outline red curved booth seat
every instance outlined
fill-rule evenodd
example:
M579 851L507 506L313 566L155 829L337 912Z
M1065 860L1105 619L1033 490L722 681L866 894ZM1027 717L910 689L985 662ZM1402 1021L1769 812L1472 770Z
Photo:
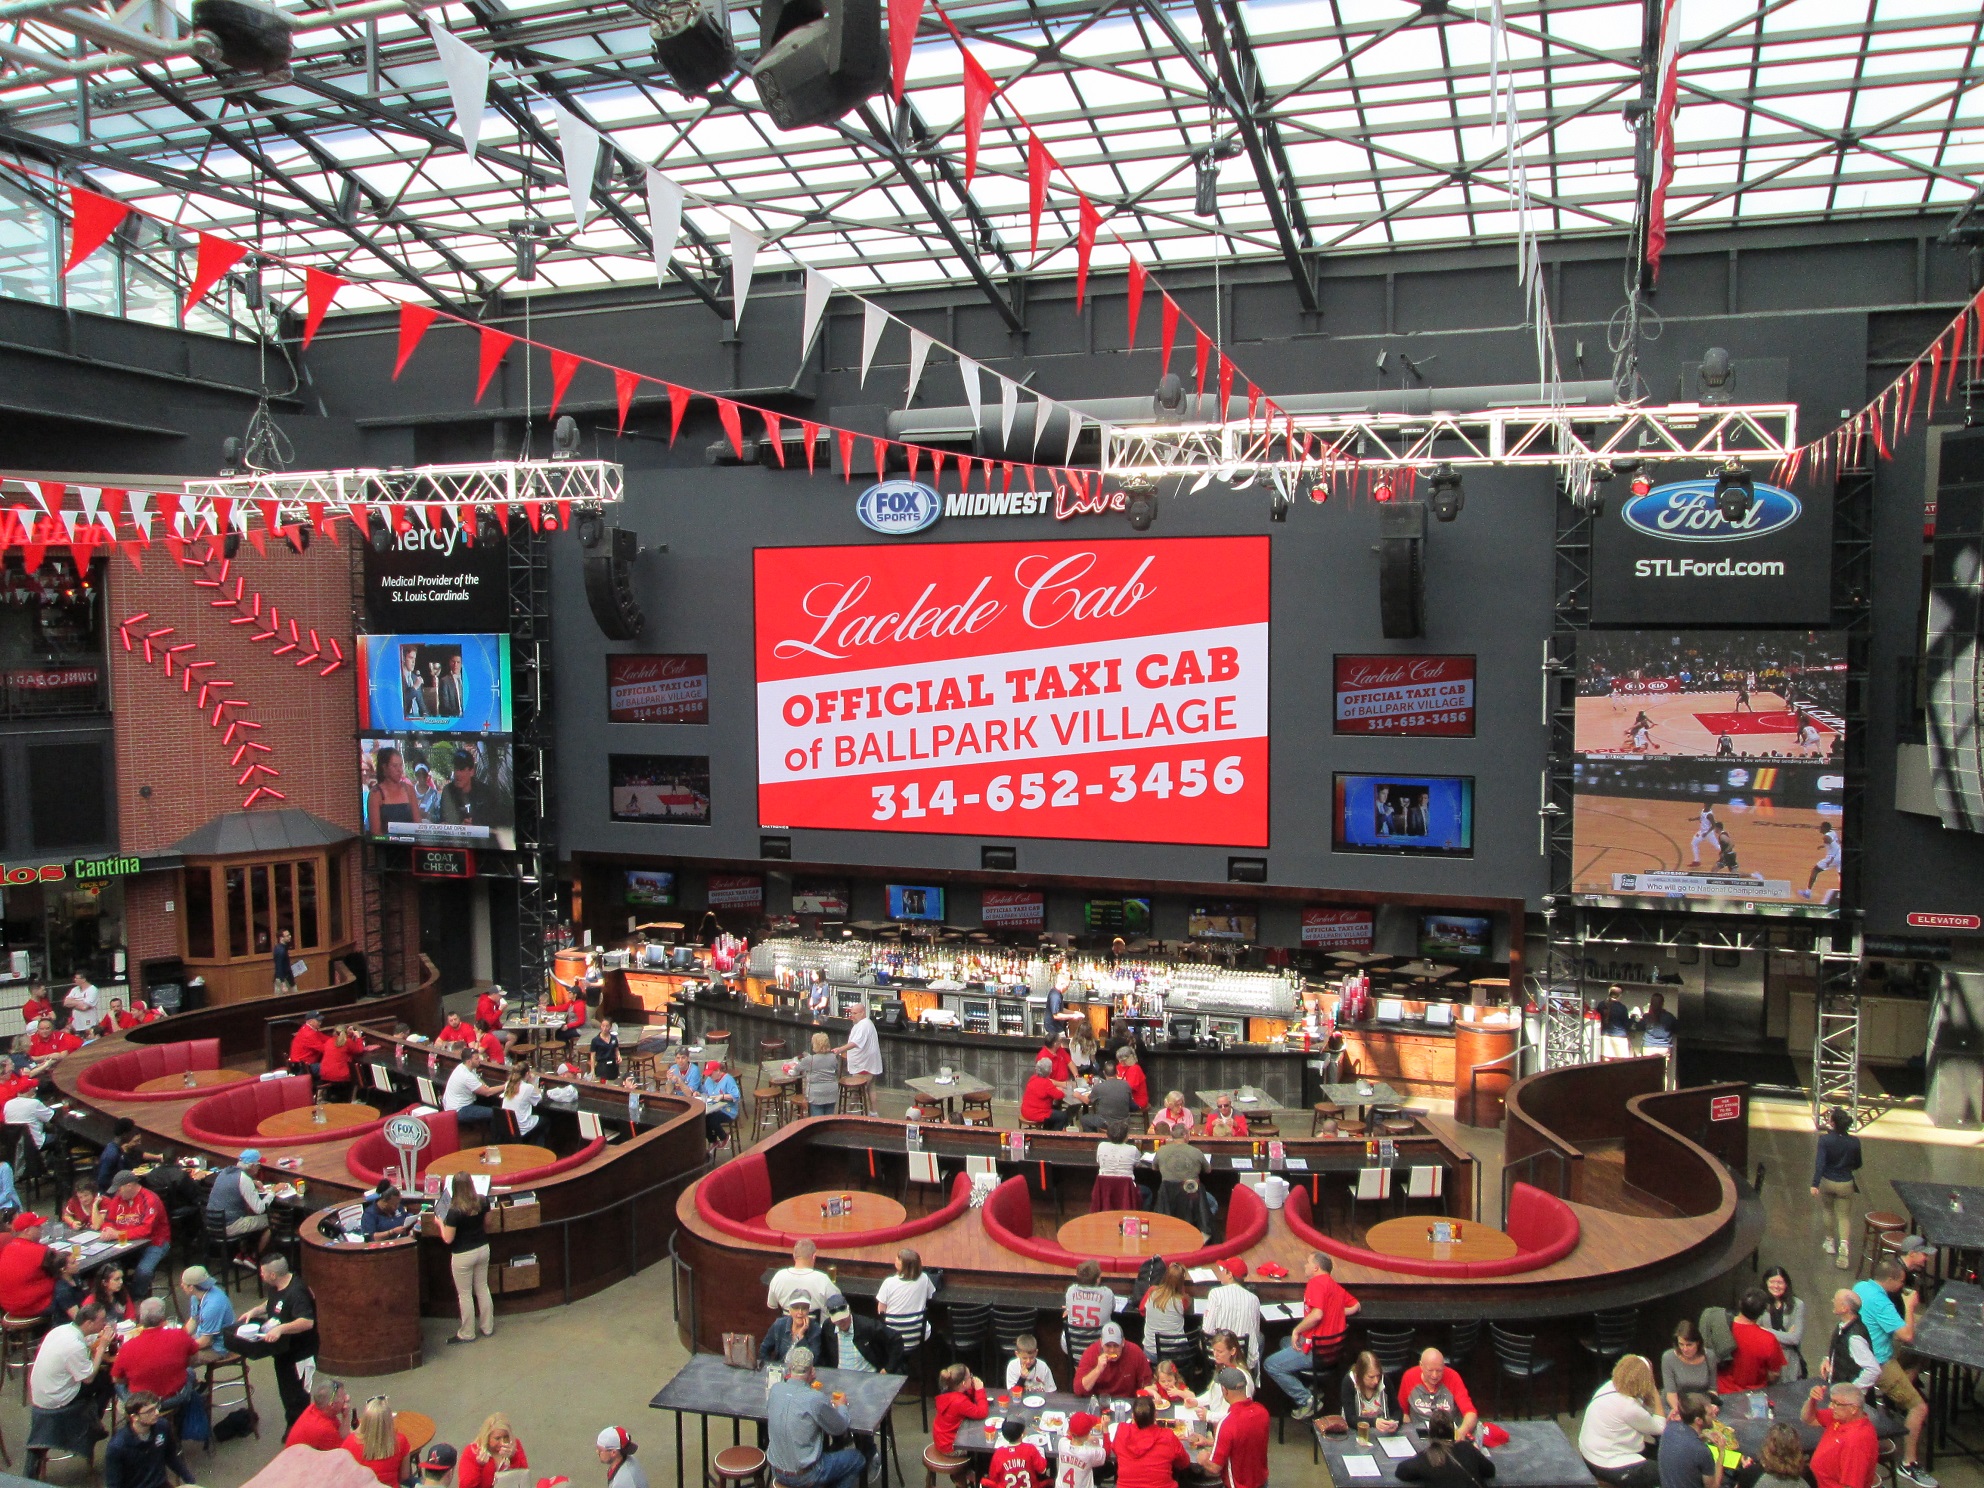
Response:
M761 1153L747 1153L702 1178L696 1186L697 1215L722 1232L760 1244L788 1247L802 1237L771 1229L762 1222L773 1201L767 1165ZM970 1187L968 1175L961 1173L955 1176L949 1201L939 1209L894 1227L810 1237L823 1246L840 1249L889 1244L935 1230L962 1216L969 1209Z
M77 1077L77 1092L88 1098L140 1102L161 1102L181 1100L211 1092L182 1089L138 1093L136 1086L163 1076L182 1075L191 1070L214 1070L220 1068L220 1044L217 1037L148 1046L137 1046L94 1062Z
M346 1154L347 1170L368 1185L376 1185L384 1178L397 1176L399 1159L397 1150L387 1141L382 1128L371 1130L351 1145ZM418 1117L432 1132L432 1141L419 1155L419 1166L461 1150L460 1131L456 1113L444 1111L424 1114ZM604 1136L594 1138L575 1152L548 1164L505 1175L502 1186L509 1189L557 1175L585 1163L605 1148Z
M1133 1274L1142 1266L1142 1256L1087 1257L1068 1250L1054 1240L1034 1237L1031 1195L1024 1178L1016 1176L999 1185L987 1199L982 1212L984 1229L1003 1248L1058 1267L1072 1268L1093 1258L1107 1274ZM1266 1236L1269 1211L1250 1185L1237 1185L1227 1205L1225 1239L1165 1260L1188 1266L1207 1264L1243 1252Z
M1479 1262L1420 1260L1389 1256L1330 1237L1315 1227L1309 1193L1301 1186L1292 1187L1283 1212L1288 1229L1300 1240L1323 1253L1377 1270L1432 1277L1477 1278L1515 1274L1540 1269L1567 1255L1577 1245L1581 1228L1575 1212L1564 1201L1529 1184L1517 1182L1511 1193L1507 1231L1517 1244L1517 1254L1502 1260Z
M268 1117L312 1104L312 1080L307 1076L285 1076L271 1080L258 1080L224 1090L189 1107L182 1117L182 1130L190 1140L225 1148L312 1145L344 1140L376 1130L384 1122L384 1116L372 1123L328 1129L303 1135L272 1138L259 1135L256 1127Z

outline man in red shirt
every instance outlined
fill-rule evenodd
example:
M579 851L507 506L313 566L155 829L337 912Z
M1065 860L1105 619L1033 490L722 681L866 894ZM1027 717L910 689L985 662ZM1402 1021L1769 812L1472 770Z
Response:
M144 1186L133 1172L124 1169L113 1176L107 1221L102 1232L107 1238L146 1242L146 1248L132 1269L131 1288L134 1295L143 1298L150 1295L154 1274L167 1254L172 1238L170 1220L161 1198Z
M54 1005L45 987L39 983L31 983L29 994L21 1009L24 1026L33 1027L40 1019L53 1017Z
M1440 1350L1430 1348L1423 1351L1418 1365L1405 1371L1399 1380L1398 1403L1410 1423L1423 1429L1436 1416L1443 1415L1455 1421L1455 1439L1465 1441L1471 1438L1478 1421L1478 1413L1461 1376L1449 1366Z
M1121 1325L1111 1322L1103 1325L1099 1338L1084 1351L1075 1372L1075 1393L1113 1398L1134 1397L1153 1382L1153 1371L1140 1345L1126 1342Z
M1856 1386L1836 1383L1830 1387L1830 1409L1819 1404L1829 1396L1826 1385L1815 1385L1801 1408L1801 1419L1807 1424L1820 1426L1824 1432L1809 1460L1809 1468L1818 1488L1871 1488L1875 1482L1879 1450L1878 1434L1865 1413L1864 1393Z
M54 1297L55 1278L44 1263L50 1248L40 1242L40 1231L44 1222L42 1216L30 1212L17 1215L12 1222L13 1239L0 1246L0 1310L14 1317L36 1317L48 1312Z
M1228 1408L1211 1441L1198 1437L1200 1466L1220 1474L1226 1488L1264 1488L1268 1481L1268 1457L1269 1413L1263 1405L1249 1396L1249 1380L1242 1370L1229 1366L1220 1370L1216 1378Z
M1786 1359L1779 1341L1760 1321L1768 1305L1767 1295L1760 1288L1750 1288L1739 1299L1738 1315L1730 1324L1736 1352L1720 1368L1717 1380L1717 1391L1726 1394L1762 1389L1775 1382L1785 1367Z
M121 1397L140 1390L158 1396L164 1409L175 1409L189 1397L195 1381L190 1362L198 1351L197 1341L181 1327L166 1325L166 1309L163 1300L147 1296L139 1305L138 1318L140 1330L121 1345L111 1374Z
M1297 1324L1286 1346L1265 1358L1261 1365L1294 1406L1294 1419L1309 1420L1317 1410L1306 1378L1318 1347L1326 1360L1340 1347L1348 1328L1348 1318L1356 1314L1362 1304L1332 1277L1333 1260L1324 1252L1312 1252L1305 1263L1304 1316Z
M321 1372L315 1378L311 1392L311 1404L300 1413L284 1439L284 1446L307 1445L323 1451L339 1451L349 1430L350 1400L342 1381Z
M326 1041L321 1012L309 1012L294 1035L286 1059L292 1073L301 1073L306 1071L314 1077L319 1075L323 1049Z
M474 1030L462 1020L458 1013L450 1012L441 1030L436 1034L434 1042L437 1048L444 1045L458 1044L465 1047L474 1039Z
M1053 1077L1053 1064L1043 1055L1036 1060L1033 1073L1026 1082L1020 1105L1021 1120L1052 1130L1063 1129L1071 1118L1071 1113L1057 1110L1057 1104L1066 1091Z
M474 1015L476 1026L482 1030L501 1030L503 997L500 987L493 986L479 995L475 1004Z
M32 1059L38 1060L65 1053L80 1047L80 1040L74 1039L73 1035L57 1031L51 1017L44 1016L35 1023L35 1030L30 1040L29 1053Z

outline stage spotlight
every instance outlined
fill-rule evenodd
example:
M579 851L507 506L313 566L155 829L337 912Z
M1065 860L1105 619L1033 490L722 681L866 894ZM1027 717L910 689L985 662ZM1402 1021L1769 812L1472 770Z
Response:
M387 553L392 545L392 534L385 516L375 509L368 514L368 540L373 552L381 554Z
M580 448L580 429L572 415L561 415L554 423L551 458L555 461L568 461L576 457Z
M289 81L292 52L292 27L288 16L273 7L248 0L197 0L192 9L192 53L201 61L241 72L257 74L273 82Z
M1277 488L1270 496L1270 520L1274 523L1285 523L1292 503L1290 496Z
M506 534L493 509L484 508L478 514L476 520L476 544L492 544L502 541Z
M586 512L577 517L576 532L581 547L587 550L597 549L604 539L606 529L603 518L598 513Z
M1126 482L1126 514L1131 528L1140 532L1148 530L1157 519L1159 502L1154 480L1147 476L1137 476Z
M240 469L243 447L243 441L238 437L231 436L223 440L221 460L218 474L225 477L236 475Z
M763 106L781 131L827 124L886 89L890 76L890 54L884 41L881 0L764 0L760 7L760 49L751 71Z
M1754 482L1748 468L1740 462L1730 461L1719 469L1716 476L1715 504L1724 521L1737 526L1748 516L1754 505Z
M1182 379L1175 373L1167 371L1161 377L1154 394L1153 403L1154 415L1159 422L1175 422L1183 415L1185 404L1185 394Z
M1700 401L1707 404L1720 404L1729 402L1733 392L1733 366L1730 353L1722 347L1711 347L1706 351L1698 368Z
M1464 508L1464 494L1461 477L1451 464L1444 462L1431 473L1431 490L1429 504L1435 519L1445 524L1453 522Z
M1381 503L1390 503L1394 497L1393 476L1388 472L1380 472L1375 479L1372 494L1374 501Z
M706 94L737 67L735 46L729 29L726 5L705 0L630 0L630 7L649 21L654 55L677 90L690 95Z
M1330 492L1328 482L1321 477L1317 477L1311 485L1308 494L1311 502L1318 505L1325 504L1329 497Z

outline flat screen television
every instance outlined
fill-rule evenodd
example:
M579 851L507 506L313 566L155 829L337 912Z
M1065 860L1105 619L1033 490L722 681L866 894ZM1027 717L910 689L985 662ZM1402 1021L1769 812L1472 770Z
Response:
M360 733L441 732L459 734L508 734L512 729L510 646L508 635L458 634L363 634L356 639Z
M675 903L676 875L671 871L625 869L625 903L637 906L669 906Z
M1472 856L1473 777L1400 774L1340 774L1335 775L1334 848L1338 851L1462 857Z
M1149 936L1152 926L1151 900L1147 897L1129 897L1120 899L1090 900L1084 904L1084 926L1086 930L1130 937Z
M1191 939L1251 943L1255 938L1257 926L1256 906L1249 904L1224 902L1193 905L1187 918L1187 937Z
M412 732L395 735L361 735L358 740L361 813L366 837L412 847L477 847L508 851L515 848L514 761L511 739L501 736L454 737Z
M1418 948L1421 955L1434 960L1457 957L1479 958L1489 955L1492 941L1492 920L1486 917L1439 914L1426 914L1421 917Z
M945 917L945 892L941 886L924 886L889 884L886 888L888 918L893 920L942 922Z

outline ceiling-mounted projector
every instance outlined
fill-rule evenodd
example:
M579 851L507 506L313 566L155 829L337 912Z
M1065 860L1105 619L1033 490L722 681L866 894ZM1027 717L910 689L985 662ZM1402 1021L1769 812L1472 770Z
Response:
M199 60L234 71L255 74L276 82L289 80L292 51L291 24L282 12L253 0L195 0L192 12L191 50Z

